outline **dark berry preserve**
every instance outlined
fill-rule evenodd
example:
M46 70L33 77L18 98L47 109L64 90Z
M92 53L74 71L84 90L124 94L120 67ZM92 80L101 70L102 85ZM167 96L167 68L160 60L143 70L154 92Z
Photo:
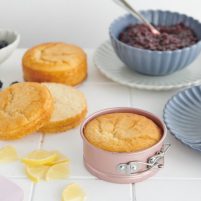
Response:
M198 38L194 32L193 30L186 26L182 23L179 23L174 25L168 26L155 26L158 31L159 29L160 35L156 35L151 32L149 28L144 24L130 25L123 30L120 34L119 36L119 40L127 44L128 45L139 48L152 50L159 51L173 50L180 49L191 46L192 45L198 42Z
M3 83L0 79L0 90L3 86Z
M8 46L8 42L4 40L0 40L0 49L4 48L4 47Z

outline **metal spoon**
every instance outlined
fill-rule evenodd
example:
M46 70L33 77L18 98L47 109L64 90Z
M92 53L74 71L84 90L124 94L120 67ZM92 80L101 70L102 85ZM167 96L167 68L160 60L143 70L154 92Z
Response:
M126 8L134 17L138 17L137 18L148 26L153 34L159 35L160 33L155 27L150 24L150 22L148 22L146 18L145 18L130 5L131 4L126 1L128 0L112 0L116 3L122 7Z

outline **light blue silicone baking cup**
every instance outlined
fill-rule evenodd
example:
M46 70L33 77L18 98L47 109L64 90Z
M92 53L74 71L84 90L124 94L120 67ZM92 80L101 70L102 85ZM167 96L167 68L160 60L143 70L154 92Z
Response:
M186 15L174 12L165 11L157 10L149 10L147 11L141 11L142 15L150 22L155 25L171 25L176 24L182 22L187 26L191 28L196 34L199 40L197 43L189 47L172 51L155 51L138 48L133 47L126 44L122 42L118 39L120 33L129 25L133 24L137 24L140 22L130 14L128 14L117 19L112 23L109 29L109 32L113 48L117 55L124 64L131 69L140 73L148 75L155 76L167 75L173 73L182 69L186 67L190 64L197 58L201 51L201 23L193 18Z

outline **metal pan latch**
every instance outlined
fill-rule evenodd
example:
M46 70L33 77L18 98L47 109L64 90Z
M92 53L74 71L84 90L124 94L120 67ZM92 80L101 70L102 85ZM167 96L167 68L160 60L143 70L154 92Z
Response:
M164 158L165 154L168 150L171 145L169 144L164 144L160 151L155 153L155 155L148 158L147 162L135 161L131 161L127 163L122 163L117 165L117 171L123 173L127 175L131 175L139 173L142 173L147 171L153 168L162 168L164 165Z

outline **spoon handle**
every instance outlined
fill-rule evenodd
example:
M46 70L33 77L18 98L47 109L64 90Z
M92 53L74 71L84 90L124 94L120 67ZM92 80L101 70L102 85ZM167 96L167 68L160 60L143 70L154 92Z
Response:
M119 1L114 0L116 1L114 2L122 5L129 10L129 11L134 17L138 17L137 18L148 26L152 32L152 33L156 34L160 34L160 32L145 19L147 18L145 18L138 12L125 0L117 0Z

